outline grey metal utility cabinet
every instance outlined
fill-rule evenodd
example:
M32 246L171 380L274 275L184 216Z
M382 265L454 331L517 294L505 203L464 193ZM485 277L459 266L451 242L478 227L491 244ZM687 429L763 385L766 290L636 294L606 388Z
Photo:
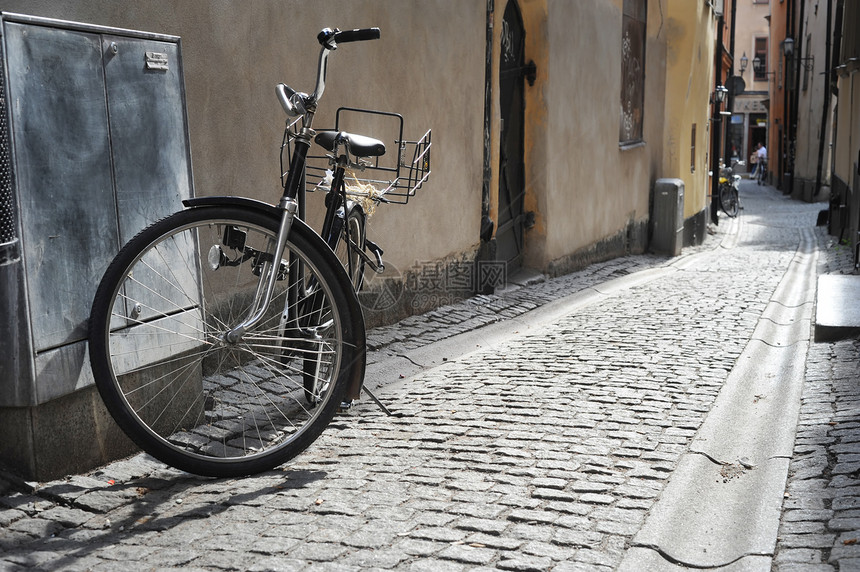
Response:
M95 289L105 269L122 244L149 223L181 208L181 200L193 195L191 164L179 37L174 37L0 12L2 67L0 84L0 336L0 460L27 477L44 480L93 467L132 450L131 445L109 418L93 385L86 345L87 320Z
M651 220L651 249L654 253L676 256L681 254L683 243L684 221L684 183L681 179L673 178L660 178L655 183L653 210Z

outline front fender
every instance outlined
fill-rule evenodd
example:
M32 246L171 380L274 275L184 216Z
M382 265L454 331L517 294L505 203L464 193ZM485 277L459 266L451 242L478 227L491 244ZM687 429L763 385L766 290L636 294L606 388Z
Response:
M279 208L274 205L261 201L244 197L232 196L204 196L182 200L183 205L191 208L203 206L236 206L258 210L280 219L281 213Z
M190 208L213 206L233 206L241 208L247 208L261 212L279 221L282 215L282 210L276 206L266 202L239 196L203 196L201 197L195 197L183 200L182 203L185 207ZM302 232L306 231L312 234L317 234L305 222L296 217L293 221L293 225L299 225L305 227Z

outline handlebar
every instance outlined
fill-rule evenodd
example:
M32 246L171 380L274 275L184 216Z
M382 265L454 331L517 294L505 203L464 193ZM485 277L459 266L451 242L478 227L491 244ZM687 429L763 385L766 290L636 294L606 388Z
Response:
M378 39L380 38L380 29L374 26L373 28L357 29L342 31L335 29L325 28L318 34L317 38L320 44L325 48L332 50L336 49L338 43L345 43Z
M298 92L281 83L276 86L276 93L281 104L288 116L294 117L314 110L325 89L325 80L327 68L327 61L329 53L337 49L339 43L345 43L378 39L382 36L378 27L358 29L342 31L337 29L325 28L316 36L321 46L315 91L310 95Z

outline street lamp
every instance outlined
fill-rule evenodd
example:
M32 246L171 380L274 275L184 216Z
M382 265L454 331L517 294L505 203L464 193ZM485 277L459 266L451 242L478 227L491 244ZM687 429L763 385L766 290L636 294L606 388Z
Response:
M795 43L793 38L787 37L782 43L784 56L788 59L792 59L794 55ZM805 57L799 57L795 59L808 71L811 71L814 65L814 56L803 58Z
M740 59L740 74L743 74L746 69L749 61L744 51L744 53Z
M753 67L756 75L763 76L774 75L777 73L774 71L767 72L766 69L765 64L759 56L755 56L753 60Z
M764 73L764 69L762 60L759 56L755 56L753 60L753 68L755 72L759 74Z
M715 103L719 105L724 102L728 93L728 89L722 85L718 85L712 95L711 103Z

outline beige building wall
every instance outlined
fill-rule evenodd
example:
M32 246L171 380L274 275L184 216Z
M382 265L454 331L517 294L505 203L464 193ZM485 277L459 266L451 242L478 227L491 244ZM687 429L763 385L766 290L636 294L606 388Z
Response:
M418 138L428 127L433 129L432 178L406 206L382 205L370 221L368 236L384 248L388 265L404 270L438 261L473 260L480 246L487 11L487 0L430 0L406 3L401 0L329 0L310 3L298 0L149 0L145 2L102 0L0 0L1 10L181 36L195 187L197 195L236 194L276 203L279 196L279 153L284 117L273 91L279 81L301 90L311 90L319 47L315 38L321 27L381 27L382 40L342 46L330 59L328 84L316 126L330 126L335 108L344 105L403 113L407 138ZM559 275L597 260L646 249L651 191L656 178L679 175L687 183L685 217L694 216L705 208L704 176L708 135L706 103L713 58L708 3L685 0L656 0L648 3L643 144L625 149L619 147L622 0L519 0L526 31L526 61L535 60L538 70L535 86L526 86L526 209L535 213L535 227L525 232L525 266ZM498 182L498 59L501 22L507 0L495 0L490 145L491 156L490 215L496 221ZM696 123L696 173L688 172L691 124Z
M195 188L197 195L246 195L275 204L279 198L279 150L285 117L275 96L274 86L281 81L300 91L312 91L319 49L315 36L324 27L354 28L380 26L382 35L379 41L344 45L330 57L328 81L316 127L332 126L335 108L343 105L399 112L405 117L406 138L419 138L428 128L433 128L432 173L429 183L405 206L383 205L370 221L368 236L383 247L388 263L406 269L418 261L441 259L465 250L476 250L479 238L486 10L484 1L431 0L404 4L399 0L330 0L312 3L296 0L149 0L142 2L106 0L0 0L0 10L181 36ZM310 196L309 204L321 204L322 196Z
M851 185L860 177L857 172L860 167L860 126L860 68L845 69L839 76L838 84L839 92L838 124L834 147L835 159L833 165L835 175L841 179L844 184Z
M768 82L767 78L756 80L753 71L753 60L755 56L755 47L757 38L769 39L769 26L768 19L770 15L770 6L768 1L744 0L739 0L737 6L735 40L735 69L740 70L740 59L744 54L748 58L749 64L743 75L747 91L768 93ZM764 62L769 71L769 62ZM772 48L768 45L769 53Z
M527 265L558 274L583 266L593 261L645 248L650 192L662 147L663 108L653 104L663 99L662 60L665 52L656 38L660 15L655 4L649 11L645 69L646 73L644 144L624 151L619 146L622 0L584 0L576 2L561 0L526 0L522 2L527 35L527 58L538 62L538 77L535 86L526 90L527 208L533 207L537 214L535 227L526 233Z
M825 186L830 183L832 111L837 99L832 98L825 117L824 110L826 71L827 15L826 4L816 7L817 3L811 0L803 0L806 4L803 22L797 23L798 36L795 40L795 71L797 77L792 79L791 89L797 88L797 127L793 186L791 190L794 196L808 200L820 200L822 196L815 197L815 186L818 174L820 142L822 138L821 125L825 125L823 153L821 157L821 181Z
M831 201L830 222L830 232L843 244L849 245L856 250L860 241L860 29L857 25L860 21L860 4L846 4L845 8L842 33L842 41L839 64L836 68L838 93L838 102L836 120L836 129L833 145L832 191L837 199L835 203Z
M841 244L848 245L857 253L857 246L860 241L860 3L846 2L843 9L841 30L835 29L841 36L841 41L835 47L839 49L839 59L834 62L838 96L838 102L834 118L835 130L832 140L833 147L832 154L831 193L829 231Z

